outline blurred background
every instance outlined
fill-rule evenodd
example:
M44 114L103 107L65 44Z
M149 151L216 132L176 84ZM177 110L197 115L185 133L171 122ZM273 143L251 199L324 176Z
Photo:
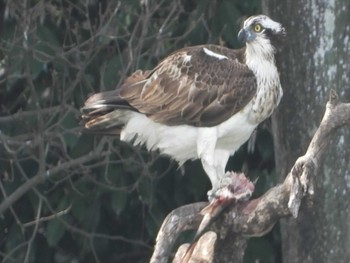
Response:
M125 0L121 1L95 0L82 1L58 0L19 0L7 1L0 1L0 216L0 262L147 262L152 253L156 235L165 216L172 210L182 205L199 201L206 201L210 183L198 161L186 163L181 169L174 162L156 152L150 153L141 147L135 148L112 137L95 136L81 132L79 110L88 96L96 92L117 88L126 76L138 69L150 69L171 52L185 46L207 43L221 44L231 48L241 47L237 40L237 34L242 20L249 15L261 13L261 0ZM253 180L257 180L255 196L259 196L276 183L274 155L270 124L269 120L260 126L252 140L241 148L228 164L228 170L243 171ZM247 249L245 262L281 262L280 230L278 224L266 237L250 239ZM190 234L181 237L182 241L192 239Z

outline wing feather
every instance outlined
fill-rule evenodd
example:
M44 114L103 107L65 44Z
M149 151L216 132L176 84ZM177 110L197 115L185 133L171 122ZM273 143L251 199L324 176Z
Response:
M242 50L239 52L218 46L210 45L188 48L181 50L169 56L159 64L139 87L136 94L133 87L126 82L122 87L120 93L120 97L140 112L146 115L154 121L168 125L179 125L184 124L196 126L214 126L226 120L239 111L252 99L256 92L256 80L254 74L242 61ZM211 51L220 54L221 56L212 56L203 50L204 46Z

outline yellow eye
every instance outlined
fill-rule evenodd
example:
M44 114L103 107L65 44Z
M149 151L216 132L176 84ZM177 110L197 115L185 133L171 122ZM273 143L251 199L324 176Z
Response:
M254 31L257 32L261 32L262 30L262 26L260 24L256 24L254 27Z

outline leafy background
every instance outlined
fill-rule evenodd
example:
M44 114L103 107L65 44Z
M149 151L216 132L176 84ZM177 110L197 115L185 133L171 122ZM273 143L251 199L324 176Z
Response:
M156 234L164 218L172 209L188 203L205 200L210 184L198 161L186 163L184 167L178 168L177 164L155 152L150 154L141 147L135 148L114 138L81 133L79 110L90 93L117 88L125 77L137 69L149 69L171 52L184 46L208 43L222 44L232 48L240 47L236 37L241 22L244 17L260 12L260 1L216 0L128 0L118 1L96 0L83 1L53 0L42 1L36 0L2 0L0 4L0 183L1 190L0 219L0 260L6 262L146 262L151 255ZM254 180L258 178L255 196L259 195L275 184L273 148L268 121L258 129L254 140L244 146L229 162L228 169L243 170ZM246 262L280 262L279 230L276 226L268 236L251 240L246 251Z

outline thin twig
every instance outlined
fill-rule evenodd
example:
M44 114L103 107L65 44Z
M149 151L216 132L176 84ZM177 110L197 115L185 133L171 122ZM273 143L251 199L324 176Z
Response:
M33 178L29 178L3 201L0 205L0 215L4 213L7 209L21 197L37 185L43 182L48 178L53 177L54 175L73 167L93 160L101 158L104 154L97 151L96 152L92 152L87 155L81 157L67 162L62 164L58 167L55 167L46 171L42 174L36 174Z
M72 204L70 204L66 209L53 214L49 216L44 217L40 217L36 219L33 221L28 222L23 224L24 227L28 227L34 225L38 223L40 223L52 220L62 216L68 214L72 207ZM39 199L39 202L41 202L41 199Z

